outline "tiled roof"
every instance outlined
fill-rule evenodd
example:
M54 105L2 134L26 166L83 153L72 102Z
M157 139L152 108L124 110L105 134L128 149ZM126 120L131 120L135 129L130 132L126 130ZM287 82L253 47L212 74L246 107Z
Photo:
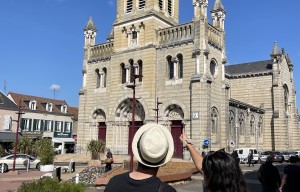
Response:
M18 106L12 101L3 93L0 90L0 109L10 110L14 110L16 111L18 110Z
M78 120L78 107L68 107L68 113L69 113L73 115L75 120Z
M271 73L272 71L272 60L267 60L263 61L251 62L247 63L237 64L225 66L225 71L226 75L230 77L231 76L247 75L256 74Z
M61 110L61 106L65 105L68 106L66 102L63 100L59 100L47 98L40 97L28 95L21 94L10 92L7 94L10 95L12 97L14 101L17 105L21 105L21 109L24 110L32 110L29 108L29 104L31 100L37 101L36 102L36 110L37 112L50 113L62 113ZM48 112L46 109L46 104L48 103L52 103L52 112ZM70 115L69 110L68 108L67 114Z

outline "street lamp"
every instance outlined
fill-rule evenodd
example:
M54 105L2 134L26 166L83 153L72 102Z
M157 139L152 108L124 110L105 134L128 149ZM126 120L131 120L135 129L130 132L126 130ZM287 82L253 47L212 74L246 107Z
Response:
M133 77L134 77L133 84L126 85L127 88L129 88L133 89L132 107L132 124L130 132L131 132L131 137L129 137L130 139L129 143L132 143L132 141L134 134L134 127L135 117L134 119L135 113L135 95L136 79L143 76L141 75L134 74ZM130 172L133 172L133 152L134 151L130 150Z
M15 114L18 114L17 126L16 135L14 150L13 166L13 171L15 171L16 155L17 148L18 142L18 132L19 128L20 116L22 114L26 114L22 112L21 111L21 102L20 100L18 108L18 112Z
M157 96L156 107L156 108L152 110L156 111L156 122L158 125L158 109L159 111L158 107L160 104L164 104L163 103L158 101L158 97Z

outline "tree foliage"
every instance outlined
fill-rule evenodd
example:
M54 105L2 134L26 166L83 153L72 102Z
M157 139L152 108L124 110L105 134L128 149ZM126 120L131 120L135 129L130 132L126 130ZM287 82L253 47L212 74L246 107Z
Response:
M100 153L103 153L105 149L105 147L106 145L104 141L100 140L91 140L87 147L87 149L90 153L91 151L92 159L95 160L100 159Z
M35 144L34 148L42 165L44 165L53 164L55 156L55 152L53 147L52 142L50 139L44 138L42 139L37 141Z

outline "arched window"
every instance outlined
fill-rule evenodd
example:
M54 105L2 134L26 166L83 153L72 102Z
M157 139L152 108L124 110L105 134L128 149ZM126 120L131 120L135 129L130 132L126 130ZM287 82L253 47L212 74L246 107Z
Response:
M262 117L259 118L258 127L258 133L257 133L260 137L263 133L263 121Z
M218 112L216 108L212 108L211 115L211 132L212 134L216 134L218 131Z
M128 13L132 12L133 4L133 0L127 0L126 9L126 13Z
M122 84L126 83L126 68L124 63L121 63L120 68L121 66L121 82Z
M178 54L177 56L178 60L178 77L179 79L183 78L183 58L182 54Z
M159 4L159 8L162 12L163 10L163 0L159 0L158 2Z
M173 79L174 77L174 64L172 60L172 57L171 56L167 56L167 60L168 70L168 77L169 79Z
M106 87L107 81L107 69L105 68L103 68L103 87Z
M230 135L235 136L234 132L235 128L235 117L233 111L230 111L229 114L229 130L230 128L229 133Z
M252 114L250 121L250 132L251 136L254 136L255 134L255 118Z
M129 61L130 65L130 82L133 83L134 79L135 70L134 67L134 62L131 58Z
M288 99L289 97L289 93L287 85L286 84L283 86L284 90L284 103L285 111L287 112L289 109Z
M100 73L99 69L97 69L95 70L96 82L96 88L99 88L100 86Z
M139 60L138 63L138 74L140 75L139 78L139 82L142 82L143 70L143 64L142 60Z
M141 9L145 8L146 3L145 0L139 0L139 9Z
M240 135L244 135L245 123L245 117L243 113L240 113L239 118L239 122L240 128L239 126L240 130Z
M172 16L173 12L173 0L168 0L168 12L169 16Z
M215 60L211 60L210 65L210 72L213 77L216 77L217 75L218 69L217 71L218 67L217 69L217 64Z

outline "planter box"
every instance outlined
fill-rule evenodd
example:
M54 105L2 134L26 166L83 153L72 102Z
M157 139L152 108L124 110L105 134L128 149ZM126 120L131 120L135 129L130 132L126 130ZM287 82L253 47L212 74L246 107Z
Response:
M40 171L43 172L53 172L54 168L54 165L52 164L50 165L40 165Z

